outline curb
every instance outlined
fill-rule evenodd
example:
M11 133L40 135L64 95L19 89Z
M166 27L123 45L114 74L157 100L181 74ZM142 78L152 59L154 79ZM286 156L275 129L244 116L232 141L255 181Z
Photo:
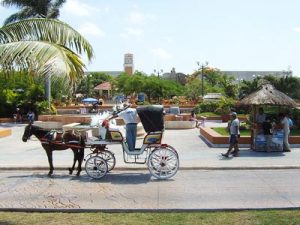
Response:
M60 208L0 208L0 212L23 212L38 213L36 212L43 213L93 213L97 212L110 213L152 213L156 212L159 213L171 213L194 212L231 212L254 211L262 211L285 210L299 210L300 207L278 207L262 208L258 208L252 207L254 208L247 207L249 208L214 208L216 209L210 208L203 208L195 209L197 208L183 209L175 208L147 209L128 209L124 208L124 209L120 208L112 209L114 208L108 209L84 209L80 208L76 209L76 208L72 209Z
M300 169L300 165L284 166L280 165L276 165L274 166L243 166L245 167L240 166L220 167L211 167L207 166L199 167L180 167L179 170L187 170L185 171L192 170L274 170L295 169ZM24 171L33 170L49 170L49 167L0 167L0 171L16 171L20 170ZM142 167L137 168L127 167L118 167L113 169L113 171L144 171L149 169L146 167L142 168ZM69 167L55 167L55 170L60 170L60 171L69 169ZM82 170L84 171L84 166ZM76 171L76 168L73 170Z

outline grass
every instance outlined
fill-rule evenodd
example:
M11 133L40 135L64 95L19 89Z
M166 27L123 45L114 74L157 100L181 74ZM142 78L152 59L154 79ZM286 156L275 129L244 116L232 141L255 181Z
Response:
M57 224L72 225L80 224L91 225L99 224L108 225L118 225L125 224L131 225L135 224L144 225L168 224L173 225L181 224L192 225L220 225L218 224L227 225L270 225L268 224L277 225L296 225L300 224L300 210L266 210L262 211L251 211L229 212L173 212L149 213L151 212L143 213L105 213L101 212L95 213L32 213L10 212L0 212L0 225L14 225L16 224L21 225L25 224L36 225L53 225Z
M198 113L197 116L207 116L205 117L213 116L211 117L216 116L220 116L220 115L213 112L201 112L203 113Z
M218 133L224 136L229 136L229 133L226 128L222 127L216 127L211 129L213 129L214 130ZM243 136L250 136L250 130L240 130L240 135Z
M203 116L210 117L210 116L212 117L217 116L215 117L219 117L222 115L212 112L201 112L203 113L198 113L197 116ZM238 117L241 118L245 118L250 115L247 114L238 114Z

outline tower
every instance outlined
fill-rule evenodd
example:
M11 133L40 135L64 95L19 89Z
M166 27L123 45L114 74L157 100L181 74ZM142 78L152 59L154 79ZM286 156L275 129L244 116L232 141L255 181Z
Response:
M128 75L132 75L134 72L133 56L133 54L129 53L128 53L124 55L124 72L128 74Z

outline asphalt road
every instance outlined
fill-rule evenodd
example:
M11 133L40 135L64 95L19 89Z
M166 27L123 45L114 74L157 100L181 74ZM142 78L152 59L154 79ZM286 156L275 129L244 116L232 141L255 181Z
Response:
M47 177L47 171L4 171L0 171L0 211L9 209L18 210L28 209L45 210L59 209L76 210L80 209L85 210L173 210L179 209L184 210L229 209L295 208L300 207L300 169L286 169L284 170L181 170L172 179L163 181L157 180L151 177L147 170L113 171L101 180L92 180L84 172L81 177L69 176L67 171L56 171L52 178Z

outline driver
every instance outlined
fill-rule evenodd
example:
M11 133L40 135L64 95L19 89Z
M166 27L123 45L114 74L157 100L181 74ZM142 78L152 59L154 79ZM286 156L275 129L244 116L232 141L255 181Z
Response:
M132 108L132 105L129 103L124 103L123 106L125 110L119 112L110 119L112 119L118 117L118 116L122 118L124 121L126 125L126 138L129 150L130 151L134 151L135 149L136 138L137 132L137 123L139 122L139 118L137 112L135 108Z

